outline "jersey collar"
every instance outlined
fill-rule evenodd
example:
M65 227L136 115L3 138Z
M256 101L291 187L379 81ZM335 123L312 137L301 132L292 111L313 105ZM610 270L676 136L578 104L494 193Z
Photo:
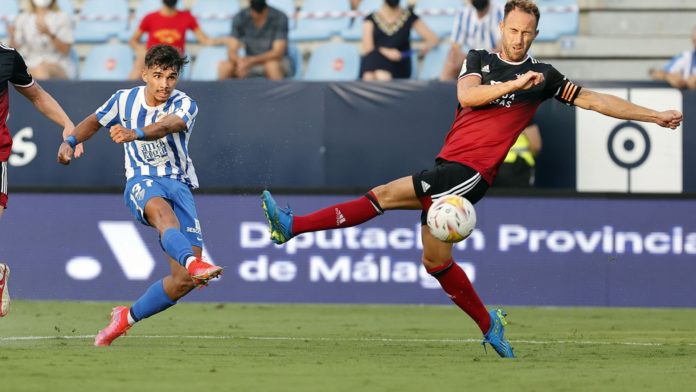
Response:
M527 61L530 57L529 54L526 54L524 59L522 61L518 62L512 62L504 60L500 55L500 52L496 52L497 57L502 61L508 64L513 65L518 65L522 64Z

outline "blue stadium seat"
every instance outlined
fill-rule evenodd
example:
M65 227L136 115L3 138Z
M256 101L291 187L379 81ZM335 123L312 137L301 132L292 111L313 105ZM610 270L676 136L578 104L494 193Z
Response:
M190 80L195 81L212 81L218 79L218 66L220 62L228 59L228 50L226 46L207 46L201 48L198 53L195 62L191 65Z
M209 36L215 38L231 35L232 18L240 9L239 0L198 0L193 5L191 9L192 14L196 17L202 31ZM195 40L195 37L191 34L187 34L187 40Z
M451 46L449 42L445 42L432 48L425 56L422 61L421 68L418 74L418 80L435 80L439 78Z
M0 0L0 37L7 37L6 25L8 21L12 21L20 12L19 6L17 0Z
M88 53L85 59L80 75L80 80L126 80L133 66L134 56L133 50L127 45L118 43L119 44L104 44L94 46Z
M313 51L309 60L305 74L303 79L311 81L327 80L332 81L339 80L344 81L357 80L359 76L360 56L357 48L354 44L338 43L327 43L316 47Z
M75 41L79 43L84 43L105 42L112 37L116 37L123 31L127 30L128 24L129 11L128 0L85 0L82 6L75 29Z
M267 3L268 5L281 11L288 15L290 17L295 13L296 9L295 0L268 0Z
M428 27L440 38L448 37L451 32L454 20L454 12L463 6L463 2L460 0L420 0L416 3L414 11ZM428 15L423 11L432 10L447 10L452 11L451 14L443 15ZM415 39L420 38L413 30L411 37Z
M572 35L577 35L579 24L579 9L577 0L538 0L536 4L540 7L541 17L539 23L539 34L537 37L537 41L553 41L558 40L561 36Z
M74 16L75 12L74 5L72 0L58 0L58 6L60 10L70 16Z
M353 41L360 40L362 37L362 27L365 16L377 10L384 4L384 0L362 0L358 7L358 11L364 16L359 16L352 19L351 23L349 28L341 32L341 35L344 40ZM406 0L400 0L400 4L402 7L406 4Z
M338 33L348 28L350 21L350 17L340 17L338 18L305 18L297 20L297 24L296 28L290 31L290 40L294 41L325 40ZM330 11L337 12L350 12L350 4L349 0L305 0L300 11L305 12L326 12Z

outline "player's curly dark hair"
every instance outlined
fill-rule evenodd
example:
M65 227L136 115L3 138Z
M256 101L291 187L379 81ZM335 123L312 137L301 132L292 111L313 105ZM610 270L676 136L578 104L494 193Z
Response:
M535 16L537 23L537 27L540 17L540 13L538 8L536 4L529 0L510 0L505 4L504 11L504 19L513 9L518 9L524 12Z
M164 70L169 69L173 69L180 73L185 64L189 63L187 56L182 56L178 50L172 46L163 44L159 44L152 47L148 50L145 59L145 64L146 68L150 68L154 66L158 66Z

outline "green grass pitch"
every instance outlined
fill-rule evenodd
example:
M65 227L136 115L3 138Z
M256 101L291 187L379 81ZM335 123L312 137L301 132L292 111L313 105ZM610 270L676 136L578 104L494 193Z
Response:
M15 301L10 315L0 320L0 391L37 391L383 391L621 391L696 390L696 309L527 308L508 307L508 335L518 356L517 360L502 360L489 348L487 355L479 344L480 334L472 321L453 306L361 306L212 304L184 303L138 324L109 348L92 347L93 335L106 324L112 303Z

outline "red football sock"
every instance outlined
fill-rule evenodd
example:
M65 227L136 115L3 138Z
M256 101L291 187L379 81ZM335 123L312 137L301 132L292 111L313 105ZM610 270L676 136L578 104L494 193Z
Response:
M490 328L490 317L487 310L483 304L464 271L459 265L452 260L450 264L436 268L427 271L438 280L444 290L450 297L454 303L471 317L477 324L485 336Z
M295 236L305 232L310 232L355 226L367 221L383 213L382 209L378 205L374 194L370 191L368 194L352 201L337 204L314 212L307 215L293 217L292 231Z

